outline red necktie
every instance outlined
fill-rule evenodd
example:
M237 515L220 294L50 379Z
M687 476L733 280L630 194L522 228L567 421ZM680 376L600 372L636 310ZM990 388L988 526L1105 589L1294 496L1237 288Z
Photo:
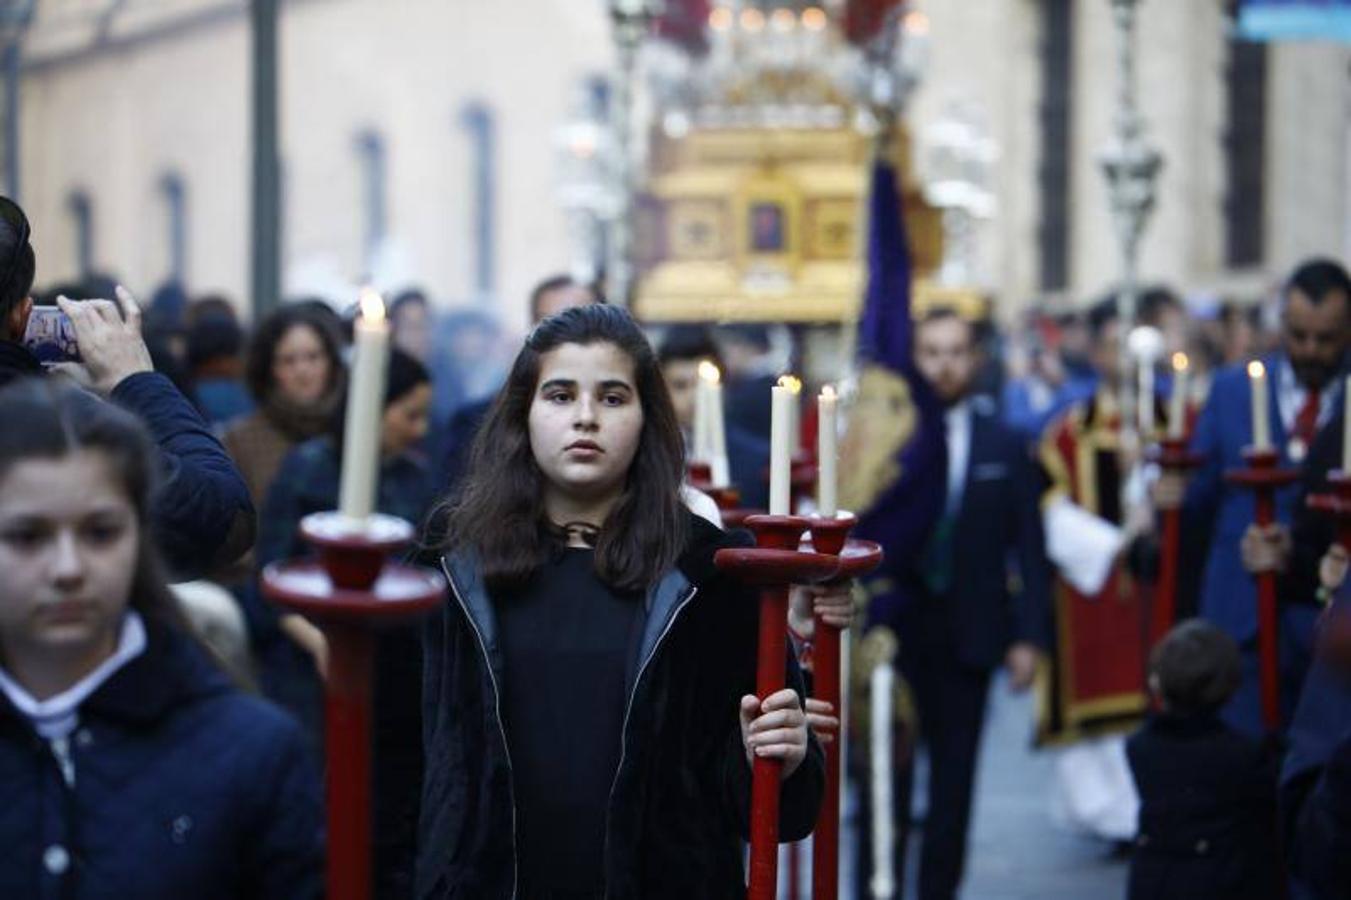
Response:
M1320 409L1320 390L1310 388L1307 392L1305 403L1299 411L1294 422L1294 436L1301 440L1306 447L1311 445L1316 433L1317 425Z

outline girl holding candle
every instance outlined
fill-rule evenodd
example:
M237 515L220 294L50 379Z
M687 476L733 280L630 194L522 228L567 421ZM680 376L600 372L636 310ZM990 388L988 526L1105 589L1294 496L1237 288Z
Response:
M689 514L680 501L683 444L653 351L626 312L592 305L544 320L529 338L473 447L469 474L444 513L444 534L435 539L452 591L443 615L427 632L424 685L425 773L419 842L418 895L425 897L744 897L741 843L748 833L752 757L784 761L780 840L798 840L811 831L822 791L823 763L800 703L797 664L786 657L790 688L759 701L754 695L758 603L752 592L717 575L712 554L737 541Z
M76 389L28 380L0 392L0 418L24 426L0 431L0 689L0 776L6 788L0 819L0 897L24 897L253 898L276 900L322 896L322 806L318 779L296 726L279 710L238 690L190 634L163 574L149 530L149 510L157 458L148 434L131 415Z

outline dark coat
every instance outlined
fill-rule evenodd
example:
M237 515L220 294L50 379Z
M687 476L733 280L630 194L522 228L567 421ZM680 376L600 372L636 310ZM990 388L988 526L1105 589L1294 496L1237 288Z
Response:
M951 642L961 663L976 669L989 670L1001 665L1008 646L1016 640L1047 648L1050 642L1050 569L1045 553L1038 494L1039 486L1027 448L1021 437L1000 421L991 405L972 399L970 450L964 488L956 514L951 542L951 586L941 597L934 597L924 578L925 557L915 560L900 577L905 593L914 598L896 622L903 643L919 629L931 629L936 617L946 631L943 643Z
M1319 662L1309 672L1288 736L1289 749L1281 773L1281 815L1287 859L1293 878L1317 898L1345 898L1351 895L1351 678Z
M727 422L725 431L730 474L733 484L739 490L741 506L748 509L767 509L769 501L768 475L770 452L769 443L732 422Z
M295 725L278 710L235 689L192 640L147 621L147 647L92 694L80 707L80 726L68 741L74 769L74 787L67 787L50 745L36 734L27 720L0 695L0 893L5 898L180 900L301 900L322 896L322 805L319 782Z
M138 373L123 380L113 389L110 400L138 415L149 430L162 455L162 482L154 502L151 517L155 538L170 572L178 580L192 580L239 558L253 543L256 526L254 508L238 470L196 409L168 378L158 373ZM41 375L44 371L36 358L20 344L0 340L0 386L19 377Z
M741 839L749 835L750 775L739 730L739 697L754 692L758 605L753 594L719 576L712 565L713 552L734 539L691 515L693 540L678 565L647 595L642 643L629 665L629 702L622 755L610 801L605 856L607 896L616 900L744 897ZM426 767L419 838L418 897L442 900L506 900L515 896L512 773L497 697L503 670L492 602L475 566L463 556L446 556L441 561L451 584L451 599L427 630L423 700ZM806 761L783 785L780 839L804 838L813 827L823 789L824 759L813 737ZM801 689L800 672L789 656L789 683Z
M459 482L467 468L473 441L486 418L496 398L495 394L489 397L467 403L459 407L451 416L446 426L443 443L444 455L440 461L441 471L437 473L440 485L447 490L453 489Z
M1209 896L1229 900L1273 900L1280 896L1276 836L1276 757L1261 744L1224 726L1215 716L1183 717L1155 715L1127 742L1127 755L1141 800L1138 834L1128 884L1128 900L1193 900Z
M257 526L254 508L244 480L228 454L193 405L164 375L152 372L132 375L115 386L109 399L138 415L150 432L161 453L161 483L150 515L157 543L175 580L192 580L241 558L253 543Z

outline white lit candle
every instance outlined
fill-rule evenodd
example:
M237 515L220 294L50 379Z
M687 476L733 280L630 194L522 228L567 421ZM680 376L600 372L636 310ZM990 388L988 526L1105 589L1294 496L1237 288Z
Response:
M727 487L730 483L729 461L726 447L725 424L720 371L713 362L705 361L699 364L700 387L705 397L705 407L707 442L704 450L710 469L711 484L715 487Z
M1342 472L1351 474L1351 375L1348 375L1344 383L1343 397L1344 401L1343 410L1343 437L1342 460Z
M701 362L699 376L695 392L695 405L692 429L690 459L696 462L705 463L709 462L709 408L711 397L706 380L703 376L703 365Z
M784 376L772 389L770 508L770 515L786 515L790 514L792 449L790 430L792 426L792 407L798 398L787 382L790 376Z
M1272 447L1269 417L1265 366L1259 361L1251 361L1247 367L1250 383L1250 392L1253 426L1253 448L1260 450L1268 450Z
M791 454L796 456L801 448L801 393L804 385L800 379L792 375L786 375L779 381L792 392L792 403L790 409L791 416L789 433Z
M895 880L893 864L894 844L893 795L892 706L894 687L894 671L890 662L882 662L873 669L870 678L870 737L872 837L872 853L874 870L871 877L871 895L875 898L892 898L895 893Z
M353 354L346 407L339 512L352 519L365 519L373 513L378 479L382 416L390 335L383 302L376 292L368 290L362 293L360 302L361 314L355 323Z
M1155 398L1154 391L1155 375L1153 357L1145 357L1140 360L1138 366L1138 421L1141 440L1147 442L1151 440L1155 425Z
M838 512L837 488L837 397L833 386L825 385L818 398L818 512L821 517L834 518Z
M1189 362L1185 353L1177 352L1172 356L1173 378L1168 433L1169 438L1180 439L1185 436L1186 426Z

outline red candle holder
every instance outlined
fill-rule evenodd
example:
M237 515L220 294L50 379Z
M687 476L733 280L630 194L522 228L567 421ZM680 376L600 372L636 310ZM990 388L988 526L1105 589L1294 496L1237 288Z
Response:
M1351 670L1351 615L1341 604L1331 603L1323 610L1318 625L1317 656L1341 671ZM1327 474L1328 492L1310 495L1306 501L1309 508L1327 515L1333 520L1336 531L1336 541L1344 548L1351 550L1351 472L1336 469Z
M1279 677L1278 618L1275 572L1262 572L1255 576L1258 595L1258 631L1262 713L1265 727L1272 733L1278 732L1281 726ZM1229 470L1225 474L1226 482L1253 491L1256 503L1255 524L1262 527L1275 523L1275 496L1278 489L1298 480L1297 471L1280 468L1280 454L1274 449L1248 447L1242 453L1247 464L1246 468Z
M745 523L756 537L757 547L720 549L715 555L716 568L760 590L759 626L756 693L762 700L785 687L788 585L817 583L835 575L841 565L837 556L800 550L801 539L810 524L808 519L790 516L749 516ZM752 771L751 848L748 900L774 900L777 889L778 843L782 761L755 756Z
M837 732L834 741L825 745L826 789L814 833L813 848L813 900L835 900L838 895L838 869L841 777L840 736ZM849 534L858 522L852 513L843 512L832 518L813 517L809 519L810 550L839 557L839 567L829 583L841 583L869 573L879 566L884 555L881 546L873 542L849 539ZM842 722L842 684L841 629L827 624L818 615L815 620L812 668L814 697L830 704Z
M1176 602L1180 553L1181 507L1162 510L1160 562L1152 619L1151 645L1156 644L1176 623ZM1202 465L1205 457L1190 451L1186 438L1166 438L1154 447L1150 455L1151 459L1167 472L1181 475Z
M438 572L390 562L388 556L411 542L415 529L402 519L379 515L356 521L336 513L317 513L302 519L300 533L317 551L319 560L292 560L269 564L262 573L263 594L276 605L306 617L322 630L329 644L329 669L325 686L326 793L328 810L327 895L331 900L368 900L373 890L371 846L371 741L372 673L375 637L381 626L408 622L434 609L445 594L445 584Z

